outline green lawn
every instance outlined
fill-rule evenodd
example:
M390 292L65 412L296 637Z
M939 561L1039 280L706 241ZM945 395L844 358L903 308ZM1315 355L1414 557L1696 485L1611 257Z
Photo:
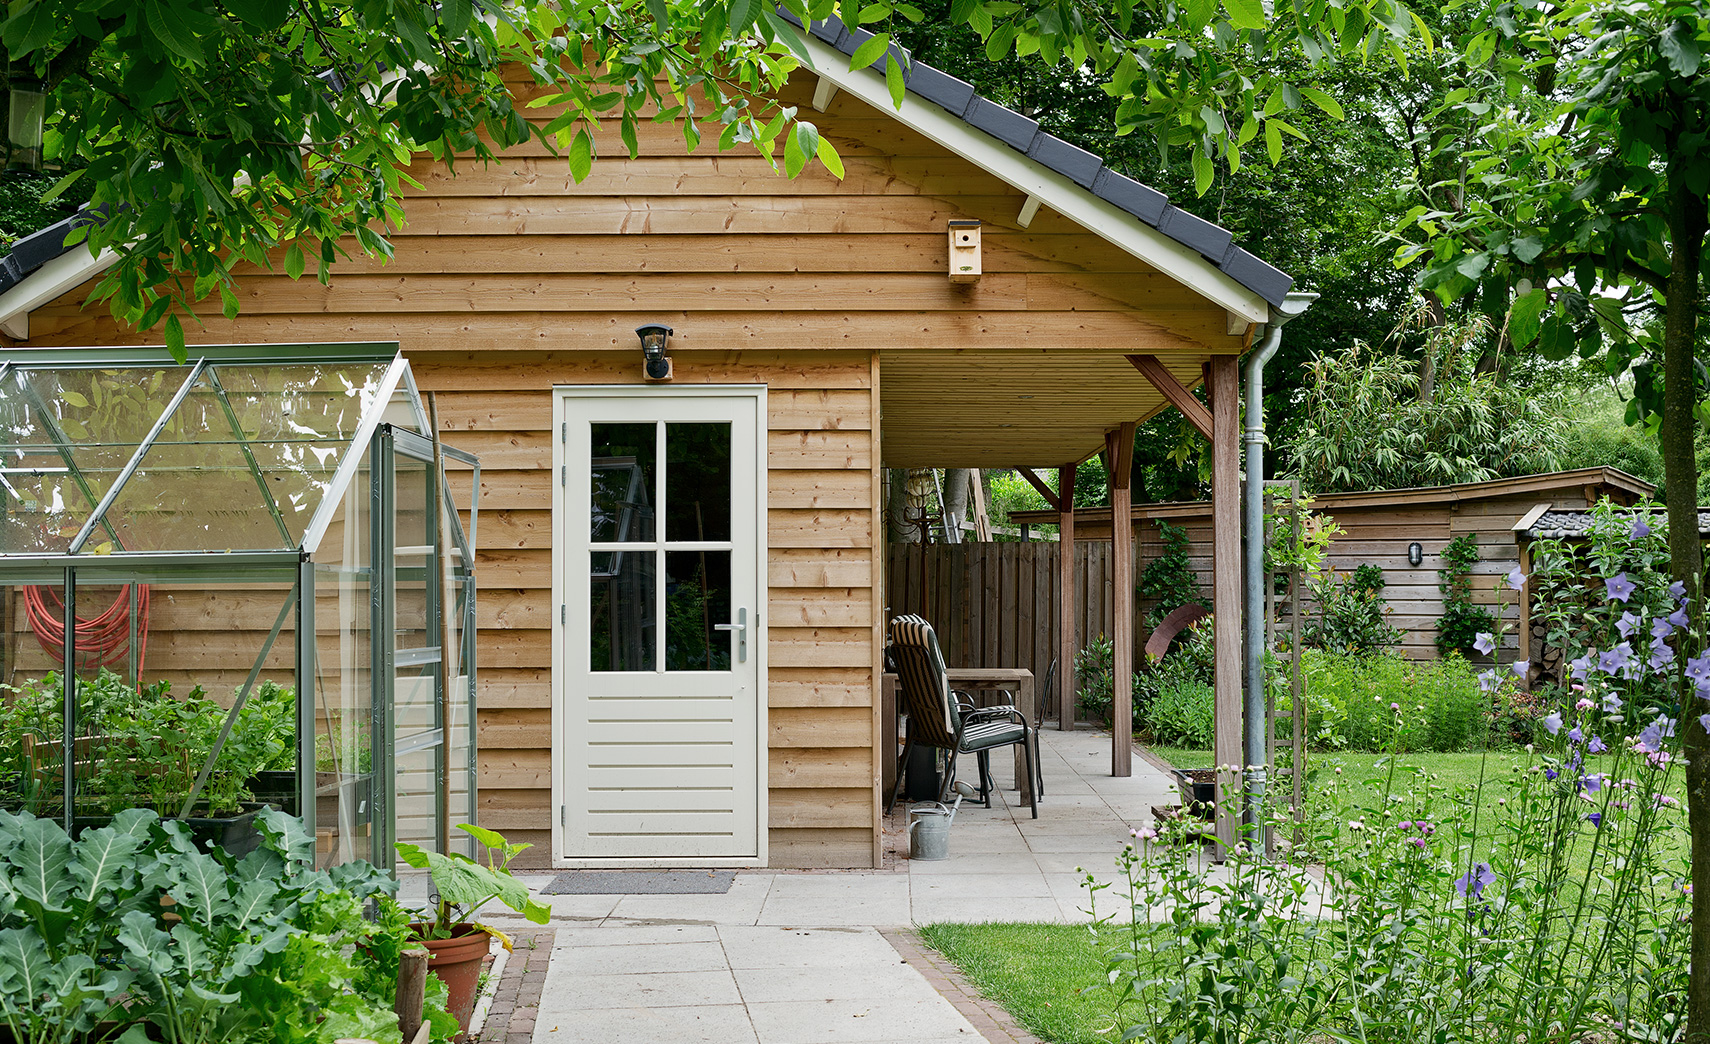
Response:
M998 1001L1013 1017L1041 1040L1058 1044L1109 1044L1112 1024L1107 991L1082 991L1104 979L1104 967L1087 926L1048 924L934 924L920 928L922 939L954 963L984 995Z

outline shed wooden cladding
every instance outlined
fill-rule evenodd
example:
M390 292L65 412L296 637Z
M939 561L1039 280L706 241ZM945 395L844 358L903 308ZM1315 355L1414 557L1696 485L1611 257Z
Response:
M240 317L224 320L217 299L201 305L192 343L399 341L423 389L434 392L447 441L481 455L482 500L477 549L482 821L536 846L524 858L550 858L552 685L553 385L639 384L642 361L633 329L645 321L669 324L677 385L759 383L768 386L767 556L769 851L773 865L869 866L879 857L875 690L882 622L883 557L875 517L881 464L1060 464L1098 451L1107 429L1163 409L1163 399L1122 355L1155 353L1183 383L1195 383L1206 359L1243 350L1223 308L1048 207L1021 229L1025 194L844 92L814 121L844 152L848 177L840 181L817 167L790 181L751 153L683 152L673 129L645 126L639 159L609 147L586 182L573 184L565 163L528 146L490 166L460 164L457 178L423 159L390 264L358 256L335 267L330 287L284 278L280 252L271 270L239 270ZM82 309L87 283L31 312L30 345L157 343L159 334L118 329L102 308ZM952 218L983 222L982 280L959 288L948 283L945 223ZM784 91L783 104L808 106L815 80L805 72Z

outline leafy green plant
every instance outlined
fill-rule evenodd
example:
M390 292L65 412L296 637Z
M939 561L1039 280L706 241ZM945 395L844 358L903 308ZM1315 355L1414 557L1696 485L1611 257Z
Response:
M205 697L199 687L182 699L173 696L168 681L135 687L115 672L103 669L93 677L75 681L79 726L94 769L79 786L80 811L107 815L126 808L146 807L163 816L177 815L224 728L228 710ZM259 684L245 703L204 784L196 808L215 814L234 812L254 797L246 784L260 771L295 767L295 696L292 690L268 681ZM60 675L51 672L40 679L7 690L7 698L0 702L0 745L16 755L16 806L40 810L59 798L62 787L58 773L43 773L25 757L26 735L36 744L60 742L62 737L63 688Z
M1312 584L1312 594L1317 603L1318 618L1303 626L1302 641L1307 646L1348 654L1367 654L1379 651L1402 640L1401 632L1387 623L1386 616L1390 610L1382 594L1386 581L1381 567L1365 563L1345 577L1329 568Z
M470 834L484 850L484 862L456 853L439 854L407 842L394 843L401 859L410 867L429 870L438 900L421 934L426 939L450 939L460 925L472 923L482 907L495 900L536 924L548 923L551 908L532 897L524 884L512 876L508 868L515 856L532 845L509 843L500 833L470 824L459 824L457 828ZM501 940L508 950L512 946L509 937L493 928L476 925Z
M1145 714L1145 724L1156 742L1180 747L1209 748L1214 740L1215 699L1212 685L1177 672L1165 673L1148 703Z
M1491 633L1495 628L1495 618L1490 611L1473 603L1471 578L1473 565L1481 559L1476 535L1468 533L1450 540L1439 553L1443 566L1438 570L1439 588L1444 596L1444 610L1439 620L1435 642L1440 654L1446 656L1454 652L1464 656L1472 652L1479 633Z
M1190 540L1186 529L1158 518L1157 523L1163 545L1162 551L1144 568L1138 586L1138 595L1143 602L1150 602L1165 614L1181 607L1195 604L1210 608L1189 561Z
M1107 721L1110 717L1114 694L1114 643L1108 636L1101 634L1077 652L1074 661L1075 676L1078 681L1077 697L1080 714L1090 720Z
M395 889L393 877L364 862L311 871L314 843L299 821L269 808L258 815L264 843L241 860L199 849L184 826L145 809L128 809L73 841L56 822L0 811L0 1021L17 1044L65 1044L110 1040L175 1044L328 1044L341 1037L364 1037L388 1044L400 1042L392 1001L396 979L371 966L374 941L382 930L363 918L364 907Z
M1415 661L1388 654L1353 656L1307 648L1301 658L1308 708L1308 735L1320 746L1357 750L1458 751L1482 744L1486 737L1486 715L1492 704L1471 667L1457 656L1435 661Z

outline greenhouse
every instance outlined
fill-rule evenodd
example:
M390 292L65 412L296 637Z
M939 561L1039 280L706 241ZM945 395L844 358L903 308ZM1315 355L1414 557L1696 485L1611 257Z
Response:
M305 820L322 866L360 859L392 867L394 840L447 850L452 824L475 821L473 542L480 472L475 458L438 442L431 395L424 400L395 344L199 346L180 364L163 347L20 350L0 367L0 806L54 818L75 832L136 806L186 821L195 836L239 854L256 845L255 812L270 804Z

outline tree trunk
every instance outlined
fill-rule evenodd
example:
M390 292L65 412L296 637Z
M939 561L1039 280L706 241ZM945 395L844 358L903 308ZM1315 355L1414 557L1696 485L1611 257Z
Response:
M913 543L919 540L919 531L909 523L908 471L900 468L891 468L886 470L887 495L885 517L887 539L889 543Z
M967 518L971 496L971 484L976 474L970 469L955 468L945 470L943 494L945 526L951 542L962 543L966 534L962 524Z
M1667 485L1668 539L1672 577L1683 583L1692 603L1693 633L1703 633L1702 550L1698 528L1694 409L1697 395L1694 353L1699 284L1699 261L1706 231L1706 200L1688 189L1682 171L1670 170L1669 218L1672 264L1667 290L1663 360L1665 381L1660 439ZM1689 975L1687 1037L1688 1044L1710 1044L1710 736L1698 719L1705 708L1682 676L1684 720L1679 723L1687 765L1688 812L1691 837L1692 912L1691 967ZM1689 647L1681 652L1689 655L1699 651Z

